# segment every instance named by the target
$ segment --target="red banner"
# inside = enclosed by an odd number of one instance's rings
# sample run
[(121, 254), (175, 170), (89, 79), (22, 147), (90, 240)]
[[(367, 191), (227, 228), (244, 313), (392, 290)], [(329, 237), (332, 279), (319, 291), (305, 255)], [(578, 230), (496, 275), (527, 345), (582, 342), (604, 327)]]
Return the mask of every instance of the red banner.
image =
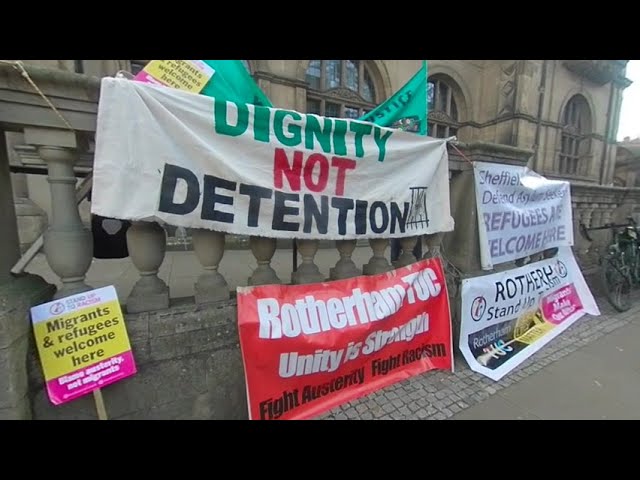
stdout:
[(433, 369), (453, 370), (452, 339), (450, 313), (446, 284), (440, 259), (429, 259), (383, 274), (308, 285), (272, 285), (238, 288), (238, 320), (240, 341), (245, 370), (250, 419), (307, 419), (394, 383)]

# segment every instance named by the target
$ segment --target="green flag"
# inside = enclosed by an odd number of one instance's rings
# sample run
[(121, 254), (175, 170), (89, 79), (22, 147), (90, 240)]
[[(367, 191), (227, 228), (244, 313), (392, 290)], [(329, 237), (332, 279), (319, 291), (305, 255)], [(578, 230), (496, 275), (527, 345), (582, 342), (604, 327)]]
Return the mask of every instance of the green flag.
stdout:
[(213, 68), (215, 72), (211, 79), (204, 87), (200, 93), (206, 96), (223, 98), (238, 103), (242, 103), (273, 107), (270, 101), (258, 86), (241, 60), (202, 60), (208, 65)]
[(427, 62), (423, 61), (422, 67), (405, 85), (386, 101), (359, 119), (382, 126), (401, 129), (418, 133), (422, 135), (427, 135), (427, 81), (428, 75)]

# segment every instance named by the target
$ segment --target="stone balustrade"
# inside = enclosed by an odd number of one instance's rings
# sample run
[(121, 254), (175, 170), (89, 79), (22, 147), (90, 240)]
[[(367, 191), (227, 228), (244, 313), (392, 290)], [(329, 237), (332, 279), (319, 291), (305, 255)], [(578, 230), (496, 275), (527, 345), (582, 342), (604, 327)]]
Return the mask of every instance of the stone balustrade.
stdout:
[[(463, 272), (471, 273), (478, 269), (473, 265), (456, 262), (474, 249), (473, 242), (477, 240), (477, 226), (473, 220), (467, 222), (462, 214), (476, 211), (468, 194), (472, 174), (468, 162), (452, 151), (450, 167), (452, 182), (452, 212), (457, 221), (456, 233), (450, 234), (438, 234), (421, 237), (411, 236), (400, 239), (401, 254), (392, 266), (388, 259), (389, 239), (370, 239), (371, 257), (364, 265), (356, 265), (351, 257), (356, 245), (356, 240), (335, 241), (336, 263), (328, 272), (320, 271), (315, 262), (320, 240), (296, 240), (297, 248), (301, 262), (290, 278), (279, 278), (271, 265), (277, 246), (277, 239), (255, 236), (249, 238), (249, 247), (258, 266), (246, 281), (247, 285), (281, 284), (304, 284), (349, 278), (360, 275), (374, 275), (416, 262), (413, 251), (417, 241), (422, 242), (425, 257), (438, 255), (444, 238), (448, 236), (447, 255)], [(91, 234), (80, 220), (75, 194), (74, 162), (85, 152), (81, 141), (71, 133), (60, 130), (29, 128), (25, 130), (25, 141), (35, 147), (41, 162), (47, 167), (53, 213), (44, 236), (44, 251), (53, 272), (60, 277), (63, 286), (55, 296), (60, 297), (90, 289), (84, 280), (93, 258)], [(130, 314), (165, 309), (171, 305), (171, 293), (168, 286), (158, 275), (166, 254), (168, 236), (164, 227), (154, 222), (133, 222), (127, 233), (126, 240), (131, 261), (140, 274), (128, 298), (122, 300)], [(579, 236), (578, 223), (595, 226), (619, 220), (629, 209), (629, 198), (635, 203), (635, 194), (629, 197), (629, 189), (579, 185), (573, 187), (572, 195), (577, 253), (585, 258), (602, 248), (606, 244), (605, 233), (595, 234), (599, 241), (587, 242)], [(194, 299), (197, 304), (208, 304), (230, 299), (230, 288), (218, 268), (225, 252), (225, 233), (209, 230), (196, 229), (191, 231), (193, 250), (201, 266), (200, 276), (194, 286)], [(484, 151), (477, 145), (466, 150), (474, 160), (494, 160), (495, 147)], [(517, 163), (517, 153), (523, 160), (528, 152), (518, 152), (511, 148), (512, 163)], [(481, 149), (480, 157), (473, 153)]]

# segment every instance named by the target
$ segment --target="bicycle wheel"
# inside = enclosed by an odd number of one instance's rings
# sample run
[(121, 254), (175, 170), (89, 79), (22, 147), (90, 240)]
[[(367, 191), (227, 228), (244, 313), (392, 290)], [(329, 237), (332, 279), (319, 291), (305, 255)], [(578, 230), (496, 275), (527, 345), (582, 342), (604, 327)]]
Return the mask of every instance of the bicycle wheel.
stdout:
[(620, 312), (628, 311), (631, 306), (630, 298), (631, 288), (631, 282), (627, 267), (623, 259), (620, 254), (613, 254), (609, 253), (602, 260), (601, 270), (602, 282), (607, 299), (614, 309)]

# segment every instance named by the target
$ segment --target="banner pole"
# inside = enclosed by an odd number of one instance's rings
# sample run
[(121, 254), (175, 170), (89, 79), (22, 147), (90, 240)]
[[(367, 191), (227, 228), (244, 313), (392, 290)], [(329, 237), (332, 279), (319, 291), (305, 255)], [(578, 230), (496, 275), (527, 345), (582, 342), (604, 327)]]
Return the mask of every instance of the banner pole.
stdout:
[(94, 398), (97, 412), (99, 420), (108, 420), (107, 414), (102, 394), (101, 389), (97, 388), (99, 389), (94, 390), (93, 393)]

